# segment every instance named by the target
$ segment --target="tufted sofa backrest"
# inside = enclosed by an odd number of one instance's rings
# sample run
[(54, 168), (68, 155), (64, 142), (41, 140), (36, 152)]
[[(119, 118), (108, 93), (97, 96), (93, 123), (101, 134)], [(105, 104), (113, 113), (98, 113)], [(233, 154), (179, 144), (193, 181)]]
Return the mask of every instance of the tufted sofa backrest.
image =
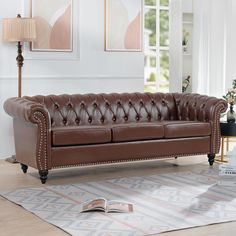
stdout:
[(64, 95), (57, 95), (26, 97), (24, 98), (44, 105), (50, 113), (51, 123), (52, 127), (59, 126), (93, 125), (100, 125), (115, 124), (135, 122), (143, 122), (167, 120), (174, 120), (178, 119), (177, 110), (173, 94), (155, 93), (157, 94), (147, 93), (127, 93), (119, 94), (114, 93), (110, 94), (106, 94)]
[(219, 101), (214, 97), (213, 97), (191, 93), (173, 93), (177, 109), (177, 119), (180, 120), (209, 122), (210, 119), (212, 115), (212, 110)]

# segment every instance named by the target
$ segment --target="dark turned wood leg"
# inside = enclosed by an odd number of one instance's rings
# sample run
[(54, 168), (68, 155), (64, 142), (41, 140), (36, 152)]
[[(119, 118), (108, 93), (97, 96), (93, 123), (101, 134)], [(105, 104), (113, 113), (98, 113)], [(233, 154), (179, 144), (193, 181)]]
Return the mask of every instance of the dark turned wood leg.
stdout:
[(42, 185), (43, 184), (45, 184), (47, 179), (48, 171), (49, 170), (40, 170), (39, 173)]
[(214, 162), (215, 154), (208, 154), (208, 161), (210, 165), (211, 166), (212, 166)]
[(27, 173), (28, 166), (24, 164), (21, 163), (21, 168), (23, 172), (23, 173)]

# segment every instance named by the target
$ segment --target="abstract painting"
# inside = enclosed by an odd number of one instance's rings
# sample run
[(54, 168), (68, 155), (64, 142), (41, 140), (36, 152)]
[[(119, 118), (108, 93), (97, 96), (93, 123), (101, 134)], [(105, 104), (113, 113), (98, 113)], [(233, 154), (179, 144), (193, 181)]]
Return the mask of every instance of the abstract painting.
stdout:
[(142, 9), (143, 0), (105, 0), (105, 19), (106, 17), (105, 24), (105, 51), (142, 51)]
[(36, 29), (37, 37), (36, 41), (32, 42), (31, 47), (31, 51), (72, 51), (72, 44), (73, 46), (72, 39), (73, 39), (72, 32), (72, 0), (31, 0), (31, 16), (36, 19)]

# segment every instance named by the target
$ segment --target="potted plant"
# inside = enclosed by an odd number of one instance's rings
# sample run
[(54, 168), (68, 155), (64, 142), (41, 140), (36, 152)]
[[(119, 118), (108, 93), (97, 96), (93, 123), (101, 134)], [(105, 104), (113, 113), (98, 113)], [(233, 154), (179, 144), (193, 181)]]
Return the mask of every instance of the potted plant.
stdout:
[(230, 108), (228, 112), (227, 113), (227, 122), (232, 123), (230, 122), (235, 122), (236, 118), (236, 114), (233, 109), (236, 101), (236, 79), (234, 79), (232, 83), (232, 88), (227, 91), (226, 95), (223, 96), (223, 97), (228, 103)]
[(188, 42), (189, 32), (184, 29), (183, 32), (183, 37), (182, 42), (183, 52), (185, 52), (186, 54), (187, 50), (187, 46)]

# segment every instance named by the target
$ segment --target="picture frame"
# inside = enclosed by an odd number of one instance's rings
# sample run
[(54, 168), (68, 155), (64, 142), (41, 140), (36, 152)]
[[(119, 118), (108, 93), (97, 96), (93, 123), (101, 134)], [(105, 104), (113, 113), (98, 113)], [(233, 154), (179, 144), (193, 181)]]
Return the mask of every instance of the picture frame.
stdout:
[[(80, 0), (71, 0), (73, 1), (72, 6), (72, 18), (73, 22), (72, 27), (72, 51), (61, 51), (57, 50), (51, 51), (36, 50), (32, 51), (31, 48), (31, 43), (25, 44), (24, 45), (24, 56), (25, 60), (49, 60), (59, 61), (63, 60), (64, 61), (76, 61), (80, 60), (80, 17), (79, 19), (80, 10), (79, 12), (80, 6)], [(31, 15), (31, 0), (21, 0), (22, 2), (22, 13), (21, 11), (22, 16), (26, 17), (30, 17)]]
[(30, 43), (30, 51), (59, 52), (73, 52), (73, 0), (66, 0), (62, 1), (54, 0), (30, 0), (30, 16), (36, 20), (36, 25), (37, 37), (36, 41)]
[(143, 4), (143, 0), (105, 0), (105, 51), (137, 52), (141, 52), (143, 49)]

